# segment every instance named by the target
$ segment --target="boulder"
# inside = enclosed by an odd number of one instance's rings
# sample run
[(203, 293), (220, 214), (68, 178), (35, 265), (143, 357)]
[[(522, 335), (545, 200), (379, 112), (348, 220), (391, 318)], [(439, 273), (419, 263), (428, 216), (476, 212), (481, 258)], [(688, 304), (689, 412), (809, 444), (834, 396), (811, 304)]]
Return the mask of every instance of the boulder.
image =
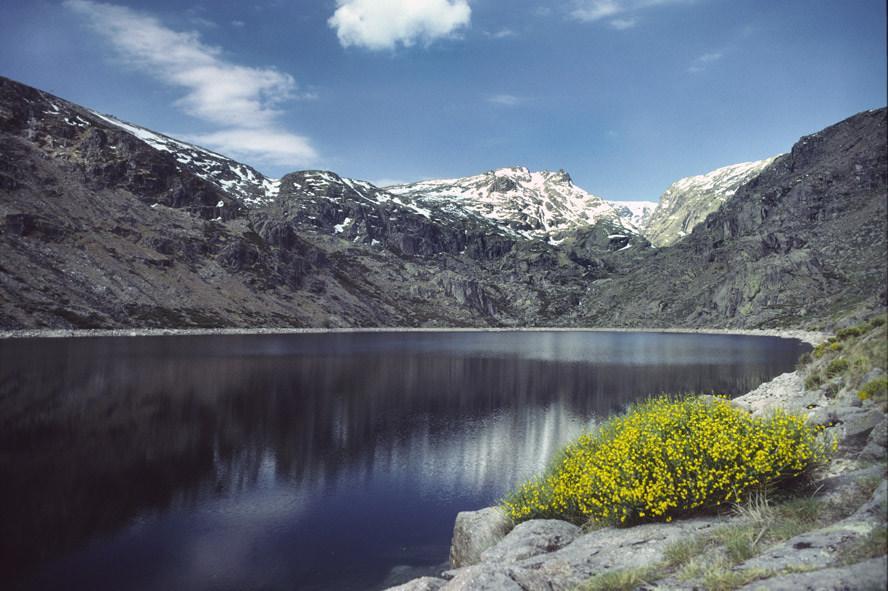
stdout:
[(481, 561), (501, 563), (513, 562), (558, 550), (575, 540), (582, 533), (580, 528), (565, 521), (552, 519), (548, 520), (538, 519), (524, 522), (518, 525), (498, 543), (481, 554)]
[(513, 523), (500, 507), (489, 507), (480, 510), (458, 513), (455, 521), (450, 553), (450, 560), (453, 568), (458, 568), (475, 564), (481, 560), (481, 554), (496, 544), (506, 536), (513, 527)]
[(880, 410), (875, 408), (863, 409), (855, 408), (855, 412), (840, 414), (839, 417), (844, 424), (845, 438), (848, 439), (867, 437), (874, 428), (885, 420), (885, 414)]
[(888, 454), (888, 424), (888, 419), (882, 421), (877, 425), (871, 431), (864, 449), (860, 453), (859, 458), (863, 460), (884, 460)]

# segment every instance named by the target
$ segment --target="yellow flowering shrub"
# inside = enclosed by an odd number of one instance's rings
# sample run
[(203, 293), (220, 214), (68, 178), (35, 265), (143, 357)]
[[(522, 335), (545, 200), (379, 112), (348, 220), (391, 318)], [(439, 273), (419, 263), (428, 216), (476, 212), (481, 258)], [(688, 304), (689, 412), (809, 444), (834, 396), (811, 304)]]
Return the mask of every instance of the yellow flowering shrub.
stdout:
[(727, 400), (696, 397), (674, 399), (664, 396), (641, 402), (627, 412), (604, 423), (595, 432), (584, 435), (565, 449), (547, 474), (523, 485), (503, 501), (504, 510), (517, 522), (533, 518), (559, 518), (579, 523), (589, 520), (603, 523), (626, 524), (652, 520), (670, 521), (677, 514), (696, 509), (740, 501), (750, 489), (800, 475), (812, 464), (825, 459), (829, 447), (802, 418), (779, 410), (765, 418), (756, 418), (730, 404)]

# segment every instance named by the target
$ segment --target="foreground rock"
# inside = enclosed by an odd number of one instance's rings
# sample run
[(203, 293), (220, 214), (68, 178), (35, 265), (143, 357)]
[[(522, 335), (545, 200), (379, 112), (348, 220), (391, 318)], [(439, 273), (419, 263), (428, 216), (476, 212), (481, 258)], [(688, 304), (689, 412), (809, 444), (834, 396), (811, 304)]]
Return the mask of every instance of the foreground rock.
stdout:
[(740, 587), (740, 591), (753, 591), (764, 589), (771, 591), (843, 591), (848, 590), (871, 591), (881, 591), (885, 589), (886, 573), (888, 569), (888, 559), (884, 556), (843, 567), (827, 568), (805, 573), (791, 574), (774, 577), (765, 581), (760, 581)]
[(451, 565), (455, 568), (472, 565), (480, 561), (482, 553), (502, 540), (514, 525), (505, 513), (498, 507), (489, 507), (478, 511), (462, 512), (458, 513), (455, 522), (450, 555)]
[[(471, 566), (446, 571), (440, 589), (447, 591), (463, 590), (484, 591), (564, 591), (571, 590), (594, 575), (616, 569), (635, 568), (660, 561), (668, 544), (684, 537), (694, 535), (712, 527), (720, 521), (716, 518), (701, 518), (670, 524), (648, 524), (625, 529), (605, 528), (577, 537), (570, 543), (560, 546), (571, 534), (579, 532), (579, 528), (559, 526), (554, 526), (550, 520), (533, 520), (523, 523), (485, 554), (487, 560)], [(553, 544), (540, 543), (550, 539)]]

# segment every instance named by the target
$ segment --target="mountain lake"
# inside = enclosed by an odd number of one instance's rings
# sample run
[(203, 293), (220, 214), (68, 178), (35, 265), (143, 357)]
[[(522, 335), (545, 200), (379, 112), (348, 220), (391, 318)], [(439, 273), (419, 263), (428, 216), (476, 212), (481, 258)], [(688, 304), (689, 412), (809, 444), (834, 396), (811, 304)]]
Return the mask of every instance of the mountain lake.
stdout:
[(232, 589), (376, 590), (446, 568), (455, 513), (492, 505), (517, 484), (542, 470), (560, 446), (640, 397), (665, 392), (710, 392), (739, 395), (792, 368), (808, 346), (796, 340), (757, 336), (575, 331), (483, 332), (479, 331), (28, 339), (0, 339), (0, 589)]

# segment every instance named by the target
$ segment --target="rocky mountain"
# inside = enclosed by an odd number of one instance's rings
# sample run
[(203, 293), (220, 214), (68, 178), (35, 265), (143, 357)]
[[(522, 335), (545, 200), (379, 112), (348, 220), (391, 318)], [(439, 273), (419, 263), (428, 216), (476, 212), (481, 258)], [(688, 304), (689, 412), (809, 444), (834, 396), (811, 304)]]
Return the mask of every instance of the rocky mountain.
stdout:
[(567, 173), (501, 169), (470, 177), (382, 188), (327, 171), (299, 171), (274, 180), (222, 155), (79, 106), (7, 79), (0, 78), (0, 328), (60, 327), (461, 326), (607, 325), (754, 326), (822, 323), (853, 307), (877, 305), (885, 300), (885, 110), (864, 113), (807, 138), (752, 178), (684, 239), (667, 248), (653, 249), (626, 213), (575, 186)]
[(776, 157), (761, 160), (741, 163), (723, 167), (705, 174), (683, 178), (673, 183), (662, 195), (656, 208), (640, 227), (648, 239), (656, 246), (661, 247), (673, 244), (688, 234), (711, 213), (733, 196), (738, 188), (758, 175), (764, 169), (774, 161)]
[(533, 224), (509, 226), (500, 219), (393, 193), (325, 171), (301, 171), (273, 180), (244, 165), (204, 149), (92, 111), (8, 79), (0, 81), (0, 327), (231, 326), (351, 326), (518, 325), (551, 324), (574, 304), (584, 282), (628, 267), (648, 243), (610, 219), (563, 232), (561, 247), (552, 245), (547, 234), (531, 232)]
[(643, 234), (648, 226), (651, 216), (658, 206), (658, 202), (652, 201), (607, 201), (616, 210), (617, 214), (624, 224), (633, 228), (637, 231)]
[(556, 245), (576, 230), (605, 222), (609, 224), (614, 233), (637, 234), (636, 227), (625, 222), (613, 204), (576, 186), (564, 170), (532, 172), (523, 166), (492, 170), (475, 176), (453, 179), (428, 180), (410, 184), (390, 186), (386, 190), (429, 208), (457, 213), (491, 221), (501, 228), (504, 234), (527, 239), (545, 239)]
[(864, 112), (802, 139), (788, 153), (773, 160), (687, 236), (670, 247), (649, 250), (636, 268), (621, 276), (591, 281), (577, 311), (566, 323), (588, 325), (757, 327), (778, 326), (822, 327), (856, 311), (884, 308), (888, 297), (888, 268), (886, 242), (888, 227), (888, 147), (885, 108)]

